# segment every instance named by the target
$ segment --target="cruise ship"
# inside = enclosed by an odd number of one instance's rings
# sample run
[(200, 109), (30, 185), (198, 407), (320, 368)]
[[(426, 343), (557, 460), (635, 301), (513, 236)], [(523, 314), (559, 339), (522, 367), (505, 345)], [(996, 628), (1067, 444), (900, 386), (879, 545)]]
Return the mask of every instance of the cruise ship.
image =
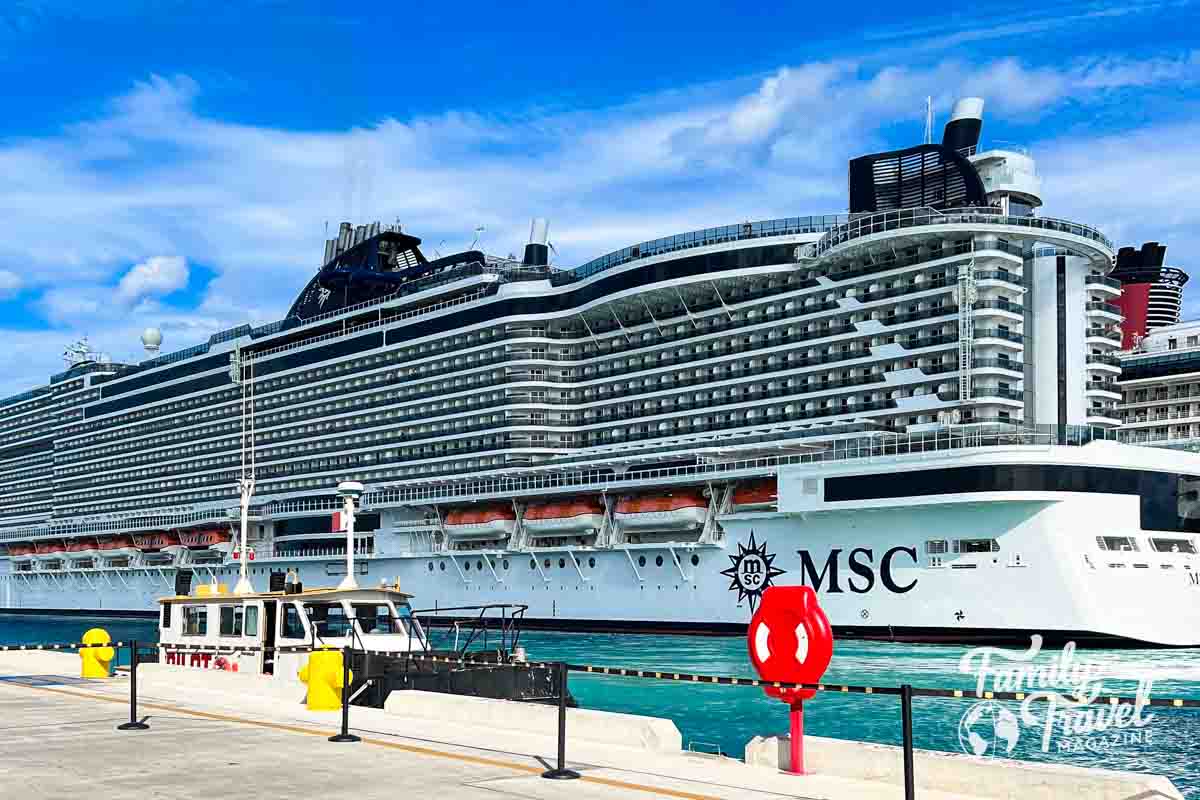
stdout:
[[(1083, 645), (1200, 646), (1200, 558), (1197, 554), (1199, 454), (1118, 442), (1120, 339), (1113, 243), (1089, 224), (1041, 215), (1041, 180), (1027, 151), (980, 147), (983, 100), (957, 103), (941, 141), (857, 158), (849, 163), (849, 213), (743, 222), (636, 243), (573, 268), (550, 265), (546, 221), (535, 220), (522, 259), (474, 250), (429, 260), (418, 239), (396, 226), (343, 224), (282, 322), (228, 330), (180, 353), (156, 354), (162, 334), (146, 331), (147, 361), (122, 365), (75, 347), (66, 370), (0, 407), (0, 610), (147, 615), (181, 578), (232, 585), (243, 562), (256, 592), (286, 572), (312, 586), (346, 574), (349, 539), (359, 583), (395, 585), (444, 607), (498, 603), (527, 604), (526, 624), (566, 629), (711, 633), (741, 633), (766, 586), (813, 585), (838, 635), (907, 641), (1028, 643), (1030, 633)], [(343, 532), (336, 486), (346, 480), (365, 484), (352, 537)], [(244, 504), (249, 546), (238, 544)]]

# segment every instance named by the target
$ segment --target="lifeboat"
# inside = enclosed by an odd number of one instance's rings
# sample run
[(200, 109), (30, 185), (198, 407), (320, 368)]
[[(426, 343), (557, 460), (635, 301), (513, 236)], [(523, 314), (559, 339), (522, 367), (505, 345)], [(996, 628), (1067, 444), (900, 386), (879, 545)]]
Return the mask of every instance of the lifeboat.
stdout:
[(591, 497), (530, 503), (526, 509), (523, 518), (524, 529), (532, 536), (588, 535), (598, 532), (602, 525), (604, 517), (604, 507), (599, 498)]
[(181, 541), (179, 536), (173, 532), (153, 532), (155, 533), (133, 534), (133, 540), (140, 550), (145, 553), (160, 553), (176, 557), (189, 549)]
[(122, 534), (98, 541), (98, 547), (99, 555), (104, 558), (132, 558), (139, 554), (139, 550), (131, 536)]
[(737, 485), (734, 490), (732, 501), (735, 511), (764, 510), (774, 510), (777, 506), (777, 483), (775, 478), (769, 478)]
[(61, 543), (41, 542), (35, 544), (34, 558), (42, 562), (58, 561), (65, 557), (66, 549), (65, 545)]
[(707, 516), (709, 502), (699, 490), (628, 496), (623, 498), (616, 505), (615, 517), (626, 531), (652, 530), (682, 530), (702, 526)]
[(96, 559), (99, 555), (98, 545), (94, 539), (76, 539), (67, 543), (66, 548), (67, 555), (72, 561), (89, 560)]
[(24, 563), (33, 560), (35, 549), (33, 544), (29, 543), (12, 543), (7, 546), (8, 555), (13, 562)]
[(451, 510), (447, 513), (443, 525), (448, 536), (457, 540), (482, 540), (505, 539), (513, 533), (516, 523), (516, 513), (510, 505), (502, 504), (492, 504)]
[(180, 531), (178, 537), (181, 544), (189, 550), (208, 550), (225, 554), (230, 553), (234, 547), (232, 534), (228, 530), (214, 529), (193, 531)]

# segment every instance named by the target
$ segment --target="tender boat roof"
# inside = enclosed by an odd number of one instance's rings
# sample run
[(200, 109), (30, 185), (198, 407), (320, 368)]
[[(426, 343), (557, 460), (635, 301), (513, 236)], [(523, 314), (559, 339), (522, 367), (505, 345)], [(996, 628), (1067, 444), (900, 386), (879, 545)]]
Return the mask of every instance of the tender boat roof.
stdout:
[(158, 603), (176, 603), (201, 601), (216, 602), (227, 602), (260, 599), (322, 599), (326, 600), (343, 598), (354, 600), (384, 599), (398, 599), (408, 601), (413, 595), (388, 587), (372, 587), (346, 590), (334, 588), (319, 588), (290, 593), (282, 591), (260, 593), (234, 594), (180, 595), (159, 598)]

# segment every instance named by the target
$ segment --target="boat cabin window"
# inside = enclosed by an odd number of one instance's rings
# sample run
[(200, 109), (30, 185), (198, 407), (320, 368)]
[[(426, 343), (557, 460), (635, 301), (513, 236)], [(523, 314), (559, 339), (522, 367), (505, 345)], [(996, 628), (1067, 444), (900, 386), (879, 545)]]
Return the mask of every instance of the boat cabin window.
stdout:
[(317, 636), (324, 637), (341, 637), (349, 634), (350, 626), (350, 621), (340, 603), (305, 603), (304, 608), (306, 614), (312, 623)]
[(931, 555), (944, 554), (948, 553), (948, 542), (945, 540), (927, 540), (925, 544), (925, 549), (926, 553)]
[(363, 634), (382, 634), (405, 633), (402, 623), (394, 617), (389, 606), (385, 604), (353, 604), (355, 617)]
[(243, 630), (244, 609), (240, 606), (220, 606), (220, 636), (226, 636), (241, 637)]
[(963, 539), (961, 540), (954, 540), (954, 552), (962, 554), (995, 552), (999, 552), (999, 546), (997, 541), (993, 539)]
[(169, 629), (171, 624), (171, 615), (172, 603), (162, 603), (160, 627), (164, 630)]
[(1150, 538), (1152, 548), (1157, 552), (1169, 553), (1196, 554), (1197, 550), (1193, 541), (1186, 539), (1160, 538)]
[(294, 604), (288, 603), (284, 605), (284, 610), (282, 622), (281, 637), (292, 639), (302, 639), (306, 638), (305, 629), (298, 610)]
[(245, 606), (244, 629), (244, 635), (255, 638), (258, 634), (258, 628), (259, 608), (256, 606)]
[(203, 636), (207, 634), (207, 625), (208, 611), (207, 606), (184, 606), (183, 611), (183, 629), (182, 634), (186, 636)]
[(1138, 551), (1137, 543), (1133, 537), (1123, 536), (1099, 536), (1095, 538), (1101, 550), (1113, 551), (1136, 552)]

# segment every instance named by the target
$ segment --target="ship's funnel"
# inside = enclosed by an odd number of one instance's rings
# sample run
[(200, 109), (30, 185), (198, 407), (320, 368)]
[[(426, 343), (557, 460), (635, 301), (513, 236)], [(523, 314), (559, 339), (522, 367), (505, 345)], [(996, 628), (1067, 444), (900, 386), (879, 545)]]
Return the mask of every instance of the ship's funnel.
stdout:
[(942, 143), (944, 147), (961, 152), (966, 155), (973, 154), (980, 138), (984, 100), (976, 97), (958, 99), (953, 109), (950, 119), (945, 126)]
[(538, 266), (544, 266), (548, 264), (549, 251), (548, 242), (548, 233), (549, 221), (544, 218), (535, 218), (532, 220), (529, 241), (525, 248), (523, 260), (523, 265)]

